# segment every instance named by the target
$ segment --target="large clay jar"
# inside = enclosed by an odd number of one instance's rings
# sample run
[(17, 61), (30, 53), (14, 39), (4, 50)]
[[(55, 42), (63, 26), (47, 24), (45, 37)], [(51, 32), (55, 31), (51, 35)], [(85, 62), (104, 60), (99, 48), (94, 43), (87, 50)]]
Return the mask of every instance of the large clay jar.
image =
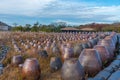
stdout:
[(102, 63), (101, 58), (97, 50), (93, 49), (84, 49), (81, 53), (79, 57), (79, 60), (81, 64), (84, 68), (86, 73), (88, 73), (88, 74), (93, 76), (94, 75), (99, 72), (102, 68)]
[(111, 55), (112, 56), (114, 56), (114, 52), (115, 48), (114, 44), (110, 41), (104, 39), (100, 41), (99, 40), (98, 45), (102, 45), (107, 47), (109, 52)]
[(61, 54), (60, 53), (59, 47), (57, 46), (55, 46), (51, 48), (52, 52), (52, 54), (57, 55)]
[(117, 42), (117, 37), (116, 32), (112, 32), (110, 35), (115, 42)]
[(22, 73), (23, 79), (30, 80), (39, 80), (41, 73), (40, 66), (36, 58), (28, 58), (30, 59), (26, 59), (23, 65), (22, 69)]
[(78, 44), (74, 46), (74, 56), (79, 56), (83, 49), (82, 44)]
[(100, 34), (99, 37), (99, 39), (104, 39), (105, 38), (105, 34)]
[(96, 49), (100, 55), (101, 59), (103, 63), (107, 61), (111, 58), (111, 56), (108, 50), (105, 46), (100, 45), (96, 45), (95, 47), (94, 45), (94, 49)]
[(97, 38), (93, 39), (94, 46), (95, 45), (96, 45), (99, 40), (100, 39)]
[(82, 45), (83, 49), (88, 48), (89, 48), (87, 41), (86, 43), (82, 43)]
[(108, 37), (105, 37), (105, 40), (111, 40), (111, 41), (115, 46), (116, 43), (114, 39), (110, 36), (106, 36)]
[(48, 54), (46, 50), (39, 50), (39, 53), (37, 53), (41, 56), (39, 57), (44, 57), (44, 58), (48, 57)]
[(89, 41), (87, 43), (89, 48), (93, 48), (94, 45)]
[(65, 61), (63, 65), (61, 70), (61, 74), (62, 80), (84, 80), (85, 75), (84, 70), (80, 63), (78, 59), (74, 58), (72, 58), (70, 59)]
[(73, 48), (69, 48), (67, 46), (62, 54), (62, 59), (65, 60), (72, 58), (74, 55), (74, 53)]
[(12, 60), (12, 64), (16, 66), (18, 66), (18, 65), (23, 63), (23, 57), (20, 55), (15, 55), (17, 56), (13, 56)]
[(62, 62), (60, 58), (58, 57), (52, 57), (50, 61), (50, 65), (51, 71), (54, 71), (52, 72), (59, 70), (62, 66)]
[(113, 39), (105, 38), (104, 40), (109, 42), (110, 43), (112, 44), (110, 45), (114, 47), (115, 50), (115, 45), (116, 45), (115, 41), (111, 40)]
[(120, 34), (118, 34), (118, 44), (120, 44)]
[(66, 46), (65, 44), (61, 44), (60, 49), (61, 53), (64, 53)]

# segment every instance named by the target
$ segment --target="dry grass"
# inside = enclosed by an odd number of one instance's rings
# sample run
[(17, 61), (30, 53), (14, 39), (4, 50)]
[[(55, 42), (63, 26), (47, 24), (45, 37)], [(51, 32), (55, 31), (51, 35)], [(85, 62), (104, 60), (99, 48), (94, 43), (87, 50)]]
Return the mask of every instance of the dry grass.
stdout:
[[(11, 56), (8, 56), (10, 57), (6, 57), (8, 58), (4, 60), (3, 64), (5, 64), (6, 65), (7, 63), (7, 66), (4, 70), (4, 72), (2, 76), (0, 76), (0, 80), (23, 80), (21, 75), (22, 73), (20, 68), (18, 67), (13, 66), (11, 63)], [(51, 72), (50, 69), (49, 65), (50, 57), (44, 59), (42, 58), (37, 58), (40, 64), (41, 72), (41, 80), (60, 80), (60, 71), (58, 71), (54, 73)], [(29, 57), (25, 55), (24, 58), (25, 59)], [(31, 57), (30, 55), (29, 58)]]
[[(20, 45), (19, 41), (15, 40), (17, 41), (19, 46), (22, 50), (22, 53), (20, 53), (16, 52), (13, 47), (13, 46), (10, 41), (6, 41), (6, 44), (4, 45), (8, 45), (10, 48), (10, 49), (7, 55), (6, 56), (6, 57), (3, 62), (4, 66), (5, 66), (4, 73), (0, 76), (0, 80), (24, 80), (22, 77), (22, 73), (20, 68), (18, 67), (16, 67), (11, 64), (11, 60), (14, 55), (18, 55), (21, 54), (23, 56), (24, 60), (27, 58), (37, 58), (37, 59), (39, 62), (41, 70), (41, 76), (40, 80), (61, 80), (61, 70), (60, 70), (56, 72), (51, 72), (50, 67), (50, 58), (54, 56), (59, 56), (61, 59), (62, 60), (61, 56), (59, 55), (51, 55), (51, 53), (50, 54), (47, 58), (43, 58), (38, 55), (37, 52), (32, 51), (33, 48), (32, 48), (28, 50), (27, 50), (22, 46)], [(75, 42), (71, 42), (73, 41), (70, 42), (73, 46)], [(80, 41), (79, 41), (75, 43), (80, 43)], [(52, 51), (48, 51), (50, 52)]]
[[(48, 56), (50, 57), (44, 58), (41, 57), (37, 54), (30, 54), (32, 55), (25, 53), (27, 52), (23, 52), (21, 55), (23, 56), (24, 60), (27, 58), (37, 58), (37, 59), (39, 62), (41, 70), (41, 79), (39, 80), (61, 80), (60, 74), (60, 70), (56, 72), (52, 73), (50, 70), (50, 65), (49, 67), (50, 59), (53, 55)], [(16, 52), (15, 52), (13, 48), (11, 46), (11, 48), (6, 57), (4, 61), (3, 62), (4, 66), (6, 66), (4, 70), (4, 73), (0, 76), (0, 80), (23, 80), (21, 75), (22, 75), (21, 69), (18, 67), (16, 67), (11, 64), (11, 60), (14, 55), (16, 55), (21, 54)]]
[[(23, 56), (24, 60), (27, 58), (37, 58), (37, 59), (39, 62), (41, 70), (41, 79), (39, 80), (61, 80), (61, 70), (60, 70), (56, 72), (51, 72), (50, 67), (50, 58), (53, 56), (57, 56), (62, 57), (59, 55), (51, 55), (51, 51), (48, 52), (49, 55), (50, 53), (49, 57), (45, 58), (40, 57), (37, 53), (37, 52), (32, 51), (32, 48), (28, 50), (27, 50), (22, 46), (20, 45), (19, 40), (19, 39), (23, 38), (21, 39), (27, 40), (25, 39), (30, 40), (38, 40), (39, 42), (39, 38), (37, 36), (37, 38), (30, 35), (32, 34), (28, 34), (28, 37), (25, 36), (27, 35), (22, 34), (22, 35), (12, 33), (13, 36), (14, 34), (14, 37), (13, 37), (19, 46), (22, 50), (22, 53), (20, 53), (16, 52), (13, 47), (13, 46), (9, 40), (10, 40), (12, 39), (4, 40), (5, 45), (7, 45), (11, 48), (10, 49), (7, 55), (6, 56), (5, 61), (4, 59), (3, 63), (5, 67), (4, 72), (0, 77), (0, 80), (23, 80), (22, 75), (21, 69), (18, 67), (16, 67), (11, 64), (11, 60), (14, 55), (18, 55), (21, 54)], [(82, 43), (81, 42), (80, 40), (76, 41), (69, 41), (69, 43), (71, 43), (73, 45), (78, 43)], [(45, 34), (40, 36), (43, 38), (46, 38), (50, 37), (46, 34), (46, 37), (45, 36)], [(1, 41), (2, 43), (4, 42), (2, 41)], [(78, 59), (78, 56), (77, 57)]]

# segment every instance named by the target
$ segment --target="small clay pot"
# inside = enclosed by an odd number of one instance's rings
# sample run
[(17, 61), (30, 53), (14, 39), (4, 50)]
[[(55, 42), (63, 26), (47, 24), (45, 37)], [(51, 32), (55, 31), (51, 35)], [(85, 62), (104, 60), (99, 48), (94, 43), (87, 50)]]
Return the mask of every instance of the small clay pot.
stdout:
[(58, 57), (52, 57), (50, 61), (50, 67), (52, 72), (59, 70), (62, 66), (62, 62), (60, 58)]
[(37, 53), (41, 56), (39, 57), (44, 57), (44, 58), (48, 57), (48, 54), (46, 50), (41, 50)]
[(17, 56), (13, 56), (12, 60), (12, 64), (16, 66), (18, 66), (18, 65), (23, 63), (23, 57), (20, 55), (15, 55)]
[(52, 54), (57, 55), (61, 54), (60, 53), (60, 51), (58, 47), (56, 46), (55, 46), (51, 48), (52, 50)]

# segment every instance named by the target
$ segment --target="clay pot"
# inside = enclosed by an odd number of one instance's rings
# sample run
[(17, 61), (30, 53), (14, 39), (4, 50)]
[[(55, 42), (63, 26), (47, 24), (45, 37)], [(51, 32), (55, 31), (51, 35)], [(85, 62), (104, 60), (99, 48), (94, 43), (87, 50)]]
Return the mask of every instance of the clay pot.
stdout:
[(39, 80), (41, 73), (40, 66), (38, 60), (35, 58), (30, 58), (26, 59), (23, 65), (22, 69), (22, 73), (23, 79), (30, 80)]
[(89, 41), (87, 43), (89, 48), (93, 48), (94, 45)]
[(94, 45), (94, 49), (96, 49), (100, 55), (101, 58), (103, 63), (107, 61), (111, 58), (111, 56), (108, 50), (105, 46), (100, 45), (96, 45), (95, 47)]
[(40, 46), (39, 44), (37, 48), (39, 49), (37, 50), (39, 50), (43, 49), (42, 48), (41, 44)]
[(52, 57), (50, 61), (50, 65), (51, 71), (55, 71), (59, 70), (62, 66), (62, 62), (60, 58), (58, 57)]
[(50, 47), (49, 46), (45, 46), (44, 49), (45, 50), (48, 52), (50, 51)]
[(105, 38), (105, 34), (100, 34), (99, 37), (99, 39), (104, 39)]
[(104, 39), (100, 41), (99, 40), (98, 45), (102, 45), (107, 47), (109, 52), (111, 55), (112, 56), (114, 56), (114, 52), (115, 48), (114, 44), (110, 41)]
[(30, 46), (29, 45), (25, 45), (25, 49), (30, 49)]
[(74, 56), (79, 56), (83, 49), (82, 44), (78, 44), (74, 46)]
[(115, 47), (116, 43), (115, 41), (106, 37), (107, 38), (103, 39), (109, 42)]
[(61, 74), (62, 80), (84, 80), (85, 75), (84, 70), (80, 63), (78, 59), (72, 58), (70, 59), (65, 61), (63, 65), (61, 70)]
[(60, 54), (60, 51), (58, 47), (57, 46), (53, 46), (55, 47), (52, 47), (52, 54), (56, 55)]
[(114, 43), (115, 45), (115, 40), (110, 36), (108, 36), (104, 38), (106, 39), (104, 40), (111, 40), (113, 44)]
[(46, 50), (41, 50), (37, 53), (41, 56), (39, 57), (48, 57), (48, 54)]
[(112, 40), (117, 41), (117, 36), (116, 32), (113, 32), (109, 35), (114, 39)]
[(84, 49), (81, 53), (79, 57), (79, 60), (81, 64), (84, 68), (86, 73), (88, 73), (88, 74), (93, 76), (94, 75), (99, 72), (102, 68), (102, 63), (101, 58), (97, 50), (93, 49)]
[(63, 53), (66, 47), (65, 43), (64, 45), (63, 43), (60, 47), (61, 52)]
[(70, 47), (71, 49), (72, 45), (71, 43), (67, 43), (66, 45), (69, 49)]
[(12, 60), (12, 64), (16, 66), (18, 66), (18, 65), (23, 63), (23, 57), (20, 55), (15, 55), (17, 56), (13, 56)]
[(74, 55), (74, 53), (73, 48), (68, 48), (66, 47), (64, 51), (64, 53), (62, 53), (62, 59), (64, 60), (72, 58)]
[(88, 48), (89, 48), (87, 41), (86, 43), (82, 43), (82, 45), (83, 49)]
[(39, 52), (37, 48), (31, 48), (26, 51), (29, 55), (34, 55), (39, 53), (37, 52)]
[(97, 44), (99, 40), (100, 39), (96, 38), (94, 40), (93, 38), (94, 45), (98, 45)]

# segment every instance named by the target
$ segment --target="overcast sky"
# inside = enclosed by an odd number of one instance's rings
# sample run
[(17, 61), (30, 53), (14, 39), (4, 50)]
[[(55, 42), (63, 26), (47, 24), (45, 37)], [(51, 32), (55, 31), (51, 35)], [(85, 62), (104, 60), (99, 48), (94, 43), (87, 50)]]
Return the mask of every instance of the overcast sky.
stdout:
[(120, 21), (120, 1), (118, 0), (0, 0), (0, 21), (2, 21), (7, 23), (11, 25), (14, 23), (16, 23), (20, 25), (23, 25), (28, 23), (32, 24), (36, 22), (37, 21), (42, 24), (49, 24), (53, 22), (57, 22), (62, 21), (69, 23), (67, 24), (76, 25), (90, 23), (94, 22), (101, 23), (109, 23), (116, 22)]

